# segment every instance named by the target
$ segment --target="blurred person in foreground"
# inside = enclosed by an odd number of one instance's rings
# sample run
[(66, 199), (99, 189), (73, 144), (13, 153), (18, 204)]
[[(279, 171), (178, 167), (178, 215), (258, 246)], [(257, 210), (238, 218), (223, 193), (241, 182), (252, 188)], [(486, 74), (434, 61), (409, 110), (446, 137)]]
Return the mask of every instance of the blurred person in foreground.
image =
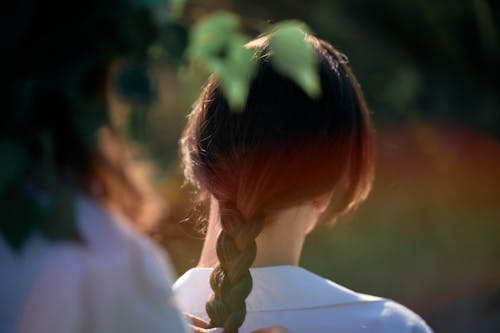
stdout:
[(314, 49), (321, 86), (321, 97), (312, 99), (298, 85), (275, 69), (268, 36), (263, 36), (249, 43), (259, 63), (257, 73), (251, 84), (246, 104), (240, 112), (232, 111), (215, 77), (210, 78), (190, 116), (180, 144), (186, 178), (207, 194), (210, 200), (207, 234), (198, 267), (189, 270), (175, 282), (174, 289), (182, 310), (209, 320), (212, 327), (223, 327), (227, 333), (244, 332), (272, 323), (284, 326), (294, 333), (314, 332), (319, 333), (341, 332), (346, 333), (431, 333), (430, 329), (418, 315), (394, 301), (354, 292), (297, 266), (305, 237), (316, 225), (319, 219), (332, 220), (352, 209), (364, 200), (370, 191), (373, 175), (373, 130), (362, 92), (343, 55), (326, 42), (306, 34), (302, 36)]
[[(174, 333), (189, 332), (188, 326), (173, 300), (170, 286), (172, 274), (165, 256), (141, 231), (153, 222), (161, 208), (146, 176), (144, 164), (134, 161), (128, 144), (109, 119), (107, 100), (110, 83), (110, 67), (115, 60), (143, 61), (148, 47), (158, 33), (149, 10), (137, 1), (103, 0), (77, 1), (12, 1), (2, 12), (2, 68), (3, 78), (0, 147), (2, 165), (0, 201), (3, 215), (0, 224), (0, 329), (1, 333), (20, 332), (170, 332)], [(203, 321), (193, 318), (196, 332), (208, 332)]]

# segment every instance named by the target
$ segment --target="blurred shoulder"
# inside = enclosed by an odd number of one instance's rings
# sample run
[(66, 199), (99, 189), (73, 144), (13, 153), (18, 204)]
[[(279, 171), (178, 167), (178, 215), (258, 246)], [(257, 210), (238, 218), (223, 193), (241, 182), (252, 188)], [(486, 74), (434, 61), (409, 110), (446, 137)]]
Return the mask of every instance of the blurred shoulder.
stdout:
[(76, 202), (76, 210), (77, 224), (84, 239), (82, 243), (68, 242), (47, 242), (44, 247), (46, 252), (33, 279), (33, 284), (23, 306), (21, 323), (26, 323), (25, 327), (21, 327), (21, 332), (52, 332), (56, 331), (79, 332), (137, 332), (141, 331), (160, 332), (166, 327), (179, 332), (184, 332), (185, 328), (182, 317), (175, 307), (171, 290), (172, 274), (166, 255), (149, 239), (132, 228), (128, 223), (88, 198), (80, 197)]
[(421, 317), (411, 310), (404, 306), (392, 300), (382, 299), (382, 304), (379, 315), (380, 325), (385, 329), (382, 331), (393, 332), (429, 333), (432, 333), (432, 330)]
[(171, 294), (172, 273), (166, 255), (150, 240), (145, 236), (134, 230), (125, 220), (109, 211), (90, 198), (80, 194), (75, 203), (76, 222), (83, 239), (81, 242), (60, 241), (52, 242), (41, 240), (39, 246), (28, 248), (24, 256), (28, 264), (37, 266), (37, 270), (31, 270), (33, 277), (33, 288), (30, 296), (38, 299), (42, 295), (50, 295), (53, 291), (64, 290), (61, 294), (72, 295), (77, 299), (82, 299), (105, 303), (115, 298), (134, 297), (145, 296), (141, 292), (146, 291), (149, 296), (154, 299), (155, 294)]
[(87, 260), (83, 262), (88, 265), (91, 273), (114, 276), (125, 272), (131, 278), (136, 278), (137, 282), (142, 282), (146, 280), (154, 286), (164, 288), (172, 284), (172, 273), (167, 255), (150, 239), (133, 228), (131, 223), (122, 216), (111, 211), (101, 206), (92, 199), (82, 195), (78, 199), (76, 208), (78, 225), (85, 240), (86, 254)]

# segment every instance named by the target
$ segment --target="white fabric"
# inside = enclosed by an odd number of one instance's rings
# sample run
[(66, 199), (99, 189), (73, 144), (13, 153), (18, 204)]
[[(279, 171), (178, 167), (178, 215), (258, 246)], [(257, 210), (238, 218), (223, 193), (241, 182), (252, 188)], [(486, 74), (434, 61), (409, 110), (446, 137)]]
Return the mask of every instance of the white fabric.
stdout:
[(171, 273), (165, 258), (152, 243), (113, 216), (87, 197), (79, 196), (76, 203), (77, 224), (85, 240), (83, 244), (67, 242), (49, 242), (37, 234), (32, 236), (21, 253), (14, 253), (0, 236), (0, 318), (0, 333), (20, 332), (38, 333), (79, 332), (111, 333), (116, 332), (162, 332), (183, 333), (188, 331), (182, 316), (176, 307), (171, 290)]
[[(293, 266), (275, 266), (271, 267), (251, 268), (253, 282), (253, 289), (247, 300), (247, 316), (240, 332), (245, 333), (258, 328), (278, 325), (286, 327), (292, 333), (333, 333), (428, 333), (432, 331), (419, 316), (403, 306), (393, 301), (377, 297), (357, 293), (316, 275), (302, 268)], [(175, 283), (173, 289), (181, 310), (206, 319), (205, 303), (211, 293), (209, 278), (212, 268), (194, 268), (182, 275)]]

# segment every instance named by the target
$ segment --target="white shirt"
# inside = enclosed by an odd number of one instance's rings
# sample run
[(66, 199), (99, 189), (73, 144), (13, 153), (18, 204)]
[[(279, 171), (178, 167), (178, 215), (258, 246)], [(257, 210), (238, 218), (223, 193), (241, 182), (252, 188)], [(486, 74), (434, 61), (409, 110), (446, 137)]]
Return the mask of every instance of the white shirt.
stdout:
[[(278, 325), (286, 327), (292, 333), (426, 333), (433, 332), (420, 317), (405, 307), (393, 301), (377, 297), (357, 293), (299, 267), (291, 266), (275, 266), (271, 267), (251, 268), (253, 288), (246, 301), (247, 315), (240, 332), (245, 333), (257, 328)], [(188, 271), (176, 281), (173, 288), (181, 310), (208, 320), (205, 310), (205, 303), (212, 292), (209, 285), (210, 268), (195, 268)]]
[(50, 242), (35, 233), (30, 239), (21, 253), (14, 253), (0, 236), (0, 333), (20, 332), (38, 333), (79, 332), (119, 333), (158, 332), (185, 333), (187, 329), (183, 318), (176, 307), (171, 290), (171, 273), (165, 258), (148, 239), (133, 230), (87, 197), (79, 196), (76, 202), (77, 225), (85, 241), (84, 245), (67, 242)]

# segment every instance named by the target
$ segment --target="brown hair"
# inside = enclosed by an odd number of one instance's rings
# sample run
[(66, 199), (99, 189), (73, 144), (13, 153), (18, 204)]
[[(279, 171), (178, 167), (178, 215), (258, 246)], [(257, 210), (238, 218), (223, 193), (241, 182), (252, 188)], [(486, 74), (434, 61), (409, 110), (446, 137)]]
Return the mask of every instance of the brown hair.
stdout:
[(152, 184), (150, 177), (154, 168), (151, 162), (136, 157), (134, 147), (116, 130), (107, 126), (100, 129), (98, 136), (98, 146), (96, 151), (91, 157), (90, 168), (83, 173), (83, 188), (94, 198), (107, 207), (118, 210), (140, 231), (149, 231), (158, 220), (162, 210), (163, 204)]
[(249, 269), (256, 256), (256, 238), (272, 213), (299, 204), (334, 190), (333, 205), (328, 211), (330, 217), (335, 217), (351, 209), (363, 200), (369, 192), (373, 176), (373, 132), (363, 95), (357, 82), (346, 62), (346, 58), (326, 42), (311, 36), (306, 37), (318, 56), (317, 66), (321, 84), (321, 97), (313, 99), (291, 80), (277, 72), (272, 65), (272, 52), (269, 52), (268, 37), (264, 36), (248, 44), (255, 49), (259, 60), (257, 73), (251, 84), (246, 104), (241, 112), (232, 112), (214, 76), (210, 78), (190, 116), (180, 144), (186, 178), (208, 192), (218, 201), (222, 230), (217, 241), (218, 266), (213, 271), (210, 281), (214, 294), (205, 306), (213, 326), (223, 326), (226, 333), (237, 332), (246, 315), (245, 300), (253, 287)]

